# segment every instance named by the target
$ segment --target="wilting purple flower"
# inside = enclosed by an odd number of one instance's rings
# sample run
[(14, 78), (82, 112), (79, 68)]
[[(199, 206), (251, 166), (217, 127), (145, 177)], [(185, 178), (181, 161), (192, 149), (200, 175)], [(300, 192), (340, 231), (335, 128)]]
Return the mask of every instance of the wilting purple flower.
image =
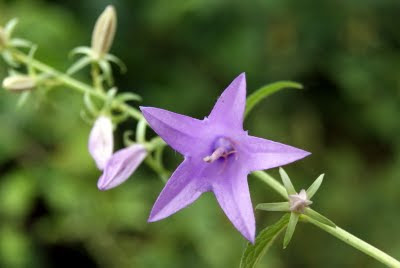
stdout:
[(102, 175), (99, 180), (97, 185), (100, 190), (107, 190), (115, 187), (119, 185), (129, 178), (145, 158), (147, 155), (147, 151), (143, 145), (139, 144), (135, 144), (120, 150), (114, 153), (105, 166), (104, 171)]
[(105, 116), (99, 116), (95, 122), (90, 134), (89, 138), (88, 149), (91, 155), (95, 161), (97, 166), (101, 170), (103, 170), (107, 162), (110, 158), (113, 152), (113, 128), (112, 123), (110, 118)]
[(247, 176), (251, 171), (267, 169), (284, 165), (309, 155), (309, 153), (296, 148), (268, 140), (250, 136), (243, 129), (243, 118), (246, 100), (246, 87), (245, 74), (241, 74), (231, 83), (218, 100), (207, 119), (200, 120), (153, 107), (141, 107), (144, 116), (156, 133), (174, 149), (184, 155), (184, 160), (171, 177), (159, 196), (150, 214), (149, 221), (157, 221), (169, 216), (192, 203), (204, 192), (213, 191), (222, 209), (233, 224), (249, 241), (254, 242), (255, 234), (255, 220), (247, 180)]

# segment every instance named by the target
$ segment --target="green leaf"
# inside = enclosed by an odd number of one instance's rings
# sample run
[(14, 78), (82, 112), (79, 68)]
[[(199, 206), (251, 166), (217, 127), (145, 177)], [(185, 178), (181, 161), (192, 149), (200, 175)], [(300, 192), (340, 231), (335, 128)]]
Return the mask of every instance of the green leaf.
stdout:
[(334, 223), (330, 220), (324, 216), (313, 210), (309, 208), (306, 208), (304, 214), (315, 220), (316, 220), (324, 224), (332, 227), (336, 227), (335, 223)]
[(262, 203), (257, 205), (256, 208), (256, 209), (268, 211), (283, 211), (287, 212), (290, 211), (289, 207), (289, 203), (287, 202), (279, 202), (275, 203)]
[(285, 214), (279, 221), (272, 225), (267, 227), (263, 230), (260, 233), (256, 238), (255, 244), (248, 243), (248, 244), (242, 256), (240, 264), (240, 268), (251, 268), (255, 267), (260, 260), (271, 246), (275, 240), (279, 235), (286, 227), (289, 221), (289, 214)]
[(295, 82), (289, 81), (279, 81), (267, 85), (260, 88), (253, 93), (247, 98), (246, 105), (245, 117), (249, 114), (252, 109), (262, 100), (272, 94), (282, 89), (287, 88), (301, 89), (304, 87), (300, 84)]
[(293, 185), (289, 177), (286, 172), (285, 172), (283, 168), (279, 168), (279, 172), (282, 179), (282, 181), (285, 187), (288, 194), (289, 195), (293, 195), (297, 193), (295, 190)]
[(289, 243), (292, 237), (296, 227), (300, 214), (292, 212), (290, 215), (290, 218), (286, 231), (283, 244), (283, 248), (285, 249)]
[(313, 183), (307, 190), (307, 198), (310, 200), (318, 190), (323, 180), (324, 176), (324, 174), (321, 174)]

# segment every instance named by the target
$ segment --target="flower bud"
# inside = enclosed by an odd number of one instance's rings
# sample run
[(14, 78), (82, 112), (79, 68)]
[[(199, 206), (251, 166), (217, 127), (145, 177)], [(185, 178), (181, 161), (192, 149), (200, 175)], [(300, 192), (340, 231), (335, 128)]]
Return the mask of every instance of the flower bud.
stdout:
[(309, 200), (306, 192), (303, 188), (299, 193), (291, 195), (289, 195), (289, 207), (290, 211), (300, 213), (304, 213), (305, 209), (306, 208), (313, 203), (313, 202)]
[(113, 6), (109, 5), (106, 8), (97, 20), (92, 34), (92, 49), (98, 57), (100, 57), (105, 54), (109, 51), (113, 41), (116, 29), (117, 19), (116, 12)]
[(95, 122), (92, 129), (90, 133), (88, 147), (89, 152), (94, 159), (97, 166), (100, 170), (103, 170), (107, 162), (111, 158), (113, 151), (113, 126), (110, 118), (106, 116), (99, 116)]
[(120, 150), (115, 153), (110, 159), (105, 166), (104, 171), (102, 175), (99, 180), (97, 185), (100, 190), (107, 190), (115, 187), (127, 180), (147, 156), (147, 150), (143, 145), (139, 144), (135, 144)]
[(19, 92), (28, 91), (34, 89), (36, 85), (36, 80), (33, 78), (27, 75), (14, 75), (12, 76), (6, 77), (3, 81), (2, 86), (7, 90), (13, 92)]

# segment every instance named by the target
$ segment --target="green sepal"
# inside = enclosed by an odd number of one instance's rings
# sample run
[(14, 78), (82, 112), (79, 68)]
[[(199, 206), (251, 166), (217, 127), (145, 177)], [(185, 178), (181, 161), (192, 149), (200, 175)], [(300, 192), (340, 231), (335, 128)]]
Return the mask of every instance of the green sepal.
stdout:
[(21, 93), (17, 103), (17, 108), (19, 109), (25, 105), (28, 99), (31, 94), (31, 91), (26, 91)]
[(287, 202), (279, 202), (275, 203), (262, 203), (257, 205), (256, 208), (256, 209), (268, 211), (279, 211), (288, 212), (290, 211), (289, 207), (289, 203)]
[(248, 97), (246, 102), (246, 106), (245, 117), (249, 114), (252, 109), (262, 100), (272, 94), (282, 89), (287, 88), (301, 89), (304, 87), (300, 84), (295, 82), (289, 81), (279, 81), (264, 86), (257, 90)]
[(101, 70), (103, 74), (103, 76), (109, 86), (112, 86), (114, 82), (113, 79), (112, 73), (112, 69), (110, 64), (108, 61), (104, 60), (100, 60), (98, 63)]
[(285, 187), (288, 194), (289, 195), (293, 195), (297, 193), (295, 190), (293, 185), (288, 175), (284, 170), (283, 168), (279, 168), (279, 172), (283, 183)]
[(68, 69), (66, 73), (69, 75), (71, 75), (82, 69), (90, 64), (92, 60), (89, 57), (85, 56), (84, 56), (76, 62)]
[(4, 28), (4, 32), (6, 33), (6, 38), (10, 38), (15, 28), (18, 23), (18, 19), (16, 18), (12, 18), (14, 19), (9, 20), (6, 24)]
[(115, 63), (120, 69), (121, 73), (125, 73), (127, 70), (127, 68), (123, 61), (114, 55), (110, 54), (106, 54), (105, 57), (106, 60), (110, 62)]
[(140, 97), (139, 95), (129, 92), (125, 92), (127, 93), (121, 93), (116, 96), (116, 98), (117, 100), (122, 102), (133, 101), (142, 101), (141, 95)]
[(304, 214), (311, 218), (324, 224), (332, 227), (336, 227), (335, 223), (330, 220), (324, 216), (313, 210), (309, 208), (306, 208), (304, 212)]
[(322, 183), (323, 182), (324, 174), (321, 174), (313, 183), (307, 190), (306, 192), (307, 194), (307, 198), (310, 200), (318, 190)]
[(283, 244), (283, 248), (285, 249), (291, 240), (295, 230), (297, 224), (300, 216), (300, 214), (293, 212), (291, 214), (290, 212), (290, 217), (289, 221), (284, 238)]
[(289, 215), (285, 214), (281, 219), (274, 224), (267, 227), (258, 234), (260, 235), (257, 236), (254, 244), (248, 243), (242, 255), (240, 264), (240, 268), (254, 268), (261, 259), (265, 254), (282, 231), (285, 229), (288, 224), (289, 220)]

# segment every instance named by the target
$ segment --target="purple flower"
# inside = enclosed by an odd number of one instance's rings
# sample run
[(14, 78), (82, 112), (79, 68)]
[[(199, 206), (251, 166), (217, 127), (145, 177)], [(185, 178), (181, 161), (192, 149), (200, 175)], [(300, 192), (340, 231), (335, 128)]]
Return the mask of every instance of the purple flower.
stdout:
[(126, 181), (137, 168), (146, 157), (147, 155), (147, 151), (143, 145), (139, 144), (135, 144), (120, 150), (114, 153), (105, 166), (104, 171), (102, 175), (99, 180), (97, 185), (100, 190), (107, 190), (115, 187)]
[(88, 149), (91, 155), (95, 161), (97, 166), (101, 170), (103, 170), (107, 162), (110, 158), (113, 152), (113, 128), (112, 123), (110, 118), (105, 116), (99, 116), (95, 122), (90, 134), (89, 138)]
[(284, 165), (309, 155), (309, 153), (293, 147), (264, 139), (250, 136), (243, 129), (243, 118), (246, 100), (246, 87), (245, 74), (241, 74), (234, 80), (222, 94), (208, 117), (203, 120), (196, 119), (157, 108), (147, 107), (141, 107), (144, 116), (149, 124), (160, 137), (174, 149), (184, 155), (184, 160), (173, 174), (159, 196), (150, 214), (149, 221), (157, 221), (167, 217), (194, 202), (203, 192), (212, 191), (226, 215), (243, 236), (253, 243), (255, 238), (255, 219), (246, 176), (253, 171), (267, 169)]

